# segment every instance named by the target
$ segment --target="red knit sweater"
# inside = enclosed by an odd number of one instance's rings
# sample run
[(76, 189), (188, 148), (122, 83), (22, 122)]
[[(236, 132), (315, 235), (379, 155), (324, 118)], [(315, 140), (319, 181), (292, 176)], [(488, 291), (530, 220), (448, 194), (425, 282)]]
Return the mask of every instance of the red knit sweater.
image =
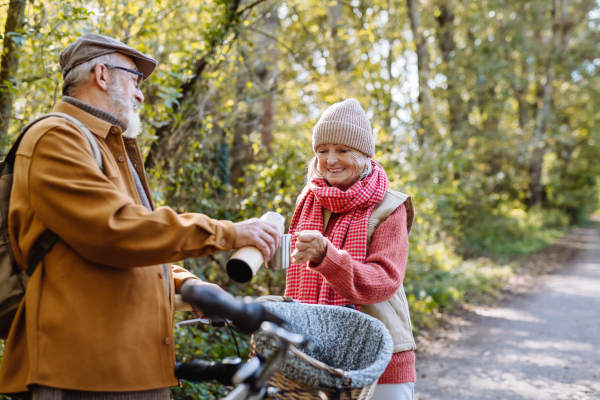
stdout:
[[(389, 299), (398, 291), (403, 282), (408, 256), (408, 236), (406, 220), (407, 216), (405, 206), (401, 205), (386, 219), (379, 225), (372, 237), (365, 263), (361, 263), (355, 260), (345, 251), (337, 249), (329, 243), (325, 257), (319, 265), (310, 263), (309, 267), (322, 275), (337, 293), (355, 304), (375, 304)], [(416, 382), (416, 377), (414, 351), (410, 350), (393, 354), (391, 361), (378, 382), (378, 384)], [(339, 214), (332, 214), (324, 237), (329, 238)]]

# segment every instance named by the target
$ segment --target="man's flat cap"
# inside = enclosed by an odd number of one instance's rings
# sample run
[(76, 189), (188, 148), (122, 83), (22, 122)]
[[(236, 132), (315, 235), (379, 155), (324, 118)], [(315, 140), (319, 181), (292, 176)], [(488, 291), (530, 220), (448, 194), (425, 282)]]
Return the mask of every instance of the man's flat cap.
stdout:
[(150, 57), (110, 37), (89, 33), (80, 37), (61, 52), (59, 59), (62, 71), (63, 79), (74, 67), (98, 57), (117, 52), (132, 57), (139, 71), (144, 74), (144, 80), (148, 78), (153, 72), (158, 62)]

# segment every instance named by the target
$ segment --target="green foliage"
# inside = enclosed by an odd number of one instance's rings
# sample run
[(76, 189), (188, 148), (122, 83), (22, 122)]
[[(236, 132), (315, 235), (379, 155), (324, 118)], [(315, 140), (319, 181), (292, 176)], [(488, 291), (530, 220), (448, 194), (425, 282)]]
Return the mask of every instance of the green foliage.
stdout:
[[(572, 0), (556, 11), (551, 0), (511, 2), (496, 0), (463, 2), (448, 0), (421, 0), (417, 3), (428, 62), (419, 65), (416, 42), (405, 0), (320, 1), (316, 0), (217, 1), (209, 0), (111, 0), (85, 1), (34, 0), (28, 3), (27, 22), (22, 32), (2, 32), (22, 44), (18, 74), (3, 83), (1, 94), (15, 99), (9, 137), (1, 138), (4, 151), (26, 122), (47, 111), (60, 99), (61, 77), (57, 55), (77, 37), (90, 31), (112, 36), (158, 59), (157, 71), (144, 84), (142, 152), (157, 162), (147, 171), (155, 202), (182, 212), (202, 212), (212, 217), (236, 221), (276, 210), (290, 221), (298, 195), (304, 186), (305, 162), (312, 156), (311, 131), (325, 107), (348, 97), (357, 98), (369, 116), (377, 144), (375, 159), (386, 168), (391, 188), (412, 194), (416, 217), (410, 239), (410, 255), (404, 283), (415, 328), (431, 325), (438, 313), (450, 310), (461, 301), (476, 301), (479, 294), (498, 290), (512, 274), (514, 256), (536, 252), (561, 236), (571, 225), (585, 223), (599, 206), (600, 140), (598, 31), (600, 15), (594, 0)], [(223, 270), (228, 253), (183, 262), (197, 275), (240, 295), (281, 294), (286, 283), (283, 272), (261, 271), (249, 285), (233, 284)], [(177, 358), (202, 357), (212, 359), (235, 354), (227, 330), (192, 331), (176, 330)], [(174, 398), (211, 398), (226, 393), (219, 385), (186, 385), (172, 392)], [(419, 102), (419, 94), (429, 90), (428, 104)], [(4, 23), (6, 7), (0, 9), (0, 27)]]
[(567, 215), (557, 210), (546, 210), (534, 207), (527, 212), (522, 209), (498, 210), (493, 214), (482, 212), (471, 215), (472, 219), (465, 225), (463, 237), (464, 242), (463, 248), (466, 253), (471, 256), (483, 254), (508, 257), (513, 255), (534, 253), (544, 248), (563, 236), (569, 225), (569, 219)]
[[(182, 362), (190, 361), (194, 359), (203, 359), (209, 361), (217, 361), (227, 357), (237, 357), (232, 336), (227, 328), (219, 328), (201, 327), (183, 327), (174, 331), (176, 339), (175, 349), (177, 361)], [(185, 399), (212, 398), (216, 396), (223, 397), (227, 394), (228, 389), (216, 383), (196, 384), (185, 381), (181, 381), (181, 387), (171, 388), (171, 397), (175, 399)], [(244, 361), (247, 359), (249, 351), (249, 338), (242, 334), (236, 333), (238, 343)], [(190, 314), (189, 316), (177, 315), (176, 321), (194, 317)]]

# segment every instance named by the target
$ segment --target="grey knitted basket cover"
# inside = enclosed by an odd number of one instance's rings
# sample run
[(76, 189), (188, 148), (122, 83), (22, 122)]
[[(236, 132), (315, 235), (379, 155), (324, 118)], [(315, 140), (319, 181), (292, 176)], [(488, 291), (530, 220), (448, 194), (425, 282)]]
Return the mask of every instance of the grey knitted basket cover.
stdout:
[[(312, 351), (306, 348), (299, 349), (307, 355), (332, 367), (342, 369), (346, 378), (351, 378), (351, 388), (359, 388), (366, 387), (376, 382), (388, 365), (393, 353), (393, 340), (388, 330), (382, 322), (361, 312), (338, 306), (313, 305), (283, 302), (265, 302), (262, 306), (289, 322), (284, 327), (290, 331), (302, 334), (314, 344)], [(309, 364), (289, 351), (283, 366), (280, 371), (285, 377), (317, 389), (340, 389), (344, 382), (343, 378)], [(258, 352), (267, 356), (275, 351), (275, 341), (263, 334), (257, 333), (254, 338)]]

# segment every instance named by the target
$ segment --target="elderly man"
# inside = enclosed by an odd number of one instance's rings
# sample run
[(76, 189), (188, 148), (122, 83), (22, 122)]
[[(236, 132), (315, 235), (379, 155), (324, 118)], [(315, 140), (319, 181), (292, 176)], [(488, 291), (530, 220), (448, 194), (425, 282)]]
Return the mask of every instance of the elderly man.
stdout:
[(214, 220), (202, 214), (177, 214), (166, 206), (154, 209), (136, 137), (141, 126), (136, 108), (144, 99), (139, 85), (155, 70), (155, 60), (113, 39), (89, 33), (79, 38), (61, 53), (60, 59), (64, 80), (63, 100), (52, 110), (74, 116), (93, 133), (101, 151), (104, 167), (100, 170), (85, 135), (66, 119), (51, 117), (34, 124), (23, 138), (17, 153), (9, 219), (9, 227), (15, 257), (22, 268), (28, 264), (40, 236), (53, 232), (60, 238), (31, 276), (26, 293), (12, 324), (0, 369), (0, 393), (23, 393), (36, 399), (169, 399), (168, 387), (178, 384), (174, 374), (173, 319), (175, 295), (187, 279), (198, 279), (178, 266), (166, 267), (167, 263), (255, 244), (269, 259), (279, 242), (277, 228), (256, 219), (238, 223)]

